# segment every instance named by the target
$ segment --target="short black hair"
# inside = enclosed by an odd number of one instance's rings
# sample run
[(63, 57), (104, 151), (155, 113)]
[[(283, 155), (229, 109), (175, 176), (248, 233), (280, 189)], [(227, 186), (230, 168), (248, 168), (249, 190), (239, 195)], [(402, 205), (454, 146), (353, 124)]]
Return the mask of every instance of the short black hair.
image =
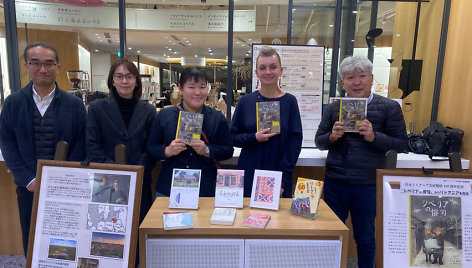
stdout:
[(51, 45), (47, 43), (43, 42), (33, 42), (35, 43), (28, 44), (24, 50), (24, 61), (27, 62), (28, 58), (28, 52), (31, 48), (36, 47), (41, 47), (49, 49), (53, 51), (55, 55), (56, 61), (56, 63), (59, 63), (59, 58), (57, 50)]
[(208, 77), (205, 72), (201, 69), (194, 67), (186, 67), (182, 72), (179, 81), (180, 87), (182, 87), (183, 89), (184, 84), (190, 79), (191, 79), (195, 82), (197, 82), (201, 79), (202, 79), (206, 82), (208, 81)]

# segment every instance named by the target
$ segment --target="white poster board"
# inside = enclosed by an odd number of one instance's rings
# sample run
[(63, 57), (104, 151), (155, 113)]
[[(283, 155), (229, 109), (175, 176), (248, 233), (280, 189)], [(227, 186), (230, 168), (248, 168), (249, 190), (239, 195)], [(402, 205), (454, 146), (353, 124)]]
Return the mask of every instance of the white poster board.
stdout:
[[(279, 54), (282, 62), (283, 72), (281, 79), (282, 90), (294, 95), (297, 99), (301, 117), (303, 130), (303, 138), (302, 147), (311, 148), (315, 147), (314, 141), (316, 132), (322, 116), (323, 79), (324, 69), (324, 46), (288, 45), (272, 45), (266, 45), (275, 49)], [(257, 44), (253, 44), (252, 71), (252, 90), (256, 91), (257, 78), (255, 74), (256, 61), (260, 48), (265, 45)]]
[[(472, 266), (472, 174), (465, 173), (458, 177), (461, 173), (442, 172), (444, 174), (436, 174), (432, 178), (421, 173), (400, 175), (401, 174), (384, 174), (379, 178), (378, 171), (377, 192), (383, 200), (377, 207), (377, 221), (382, 220), (381, 230), (376, 230), (384, 237), (376, 240), (384, 240), (379, 248), (383, 254), (383, 263), (376, 263), (382, 267), (428, 267), (433, 266), (463, 268)], [(380, 241), (376, 241), (378, 246)]]
[[(90, 164), (90, 168), (81, 168), (79, 163), (42, 160), (38, 162), (37, 185), (35, 192), (28, 257), (29, 267), (123, 267), (134, 266), (139, 208), (142, 179), (143, 167), (105, 164)], [(59, 166), (55, 163), (61, 163), (67, 166)]]

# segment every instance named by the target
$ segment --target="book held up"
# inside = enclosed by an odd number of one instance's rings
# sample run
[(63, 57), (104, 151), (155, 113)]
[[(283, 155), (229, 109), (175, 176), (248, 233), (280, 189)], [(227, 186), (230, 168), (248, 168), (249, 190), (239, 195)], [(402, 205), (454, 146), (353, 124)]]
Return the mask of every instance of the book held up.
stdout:
[(261, 131), (265, 129), (270, 128), (270, 133), (280, 133), (280, 101), (268, 101), (266, 102), (256, 102), (257, 122), (257, 132)]
[(362, 120), (366, 119), (367, 115), (367, 104), (368, 98), (340, 98), (339, 120), (337, 121), (343, 122), (345, 127), (345, 132), (359, 132), (358, 125)]
[(191, 140), (199, 140), (201, 135), (203, 122), (203, 114), (188, 112), (184, 111), (180, 111), (179, 116), (176, 133), (176, 139), (182, 139), (186, 144), (190, 144)]

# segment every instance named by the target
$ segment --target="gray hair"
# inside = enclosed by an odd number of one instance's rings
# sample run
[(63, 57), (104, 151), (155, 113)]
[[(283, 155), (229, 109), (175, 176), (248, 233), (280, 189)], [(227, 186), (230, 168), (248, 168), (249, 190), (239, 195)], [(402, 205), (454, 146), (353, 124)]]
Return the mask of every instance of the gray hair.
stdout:
[(341, 78), (342, 79), (343, 79), (345, 74), (347, 73), (351, 73), (355, 71), (368, 71), (371, 75), (373, 70), (373, 65), (371, 61), (367, 58), (365, 56), (357, 55), (355, 56), (351, 56), (347, 57), (341, 62), (339, 70), (339, 74)]

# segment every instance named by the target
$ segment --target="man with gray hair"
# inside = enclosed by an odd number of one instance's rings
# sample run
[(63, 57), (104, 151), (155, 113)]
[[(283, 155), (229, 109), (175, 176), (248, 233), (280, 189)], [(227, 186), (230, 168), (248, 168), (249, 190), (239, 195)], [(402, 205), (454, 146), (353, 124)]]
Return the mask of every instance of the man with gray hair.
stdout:
[(67, 161), (82, 161), (85, 157), (85, 108), (81, 99), (61, 90), (55, 82), (60, 69), (58, 53), (52, 46), (46, 43), (37, 42), (28, 45), (24, 51), (24, 65), (31, 81), (26, 87), (12, 94), (6, 98), (0, 117), (0, 147), (7, 166), (13, 174), (17, 195), (24, 250), (25, 256), (27, 251), (33, 199), (36, 182), (36, 173), (37, 159), (53, 159), (57, 142), (65, 140), (68, 144)]
[(346, 57), (340, 65), (341, 84), (348, 97), (361, 98), (367, 98), (367, 118), (360, 122), (358, 126), (359, 132), (344, 132), (345, 126), (339, 119), (340, 101), (329, 104), (324, 113), (315, 137), (315, 142), (318, 148), (324, 150), (329, 150), (326, 162), (326, 169), (324, 191), (324, 200), (344, 223), (350, 212), (357, 249), (359, 267), (374, 267), (375, 257), (375, 231), (376, 201), (376, 169), (384, 168), (386, 151), (393, 149), (399, 152), (403, 152), (407, 145), (407, 133), (401, 109), (398, 103), (394, 101), (371, 92), (373, 81), (373, 66), (369, 59), (363, 56)]

